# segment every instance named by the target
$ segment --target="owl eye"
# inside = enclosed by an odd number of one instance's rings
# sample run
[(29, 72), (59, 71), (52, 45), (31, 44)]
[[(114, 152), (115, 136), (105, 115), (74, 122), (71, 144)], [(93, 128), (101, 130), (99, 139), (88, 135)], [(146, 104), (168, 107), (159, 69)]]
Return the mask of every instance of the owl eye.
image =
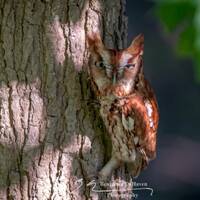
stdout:
[(106, 67), (104, 63), (101, 61), (99, 62), (95, 62), (95, 66), (102, 68), (105, 68)]
[(135, 64), (128, 64), (123, 67), (129, 68), (134, 67), (135, 67)]

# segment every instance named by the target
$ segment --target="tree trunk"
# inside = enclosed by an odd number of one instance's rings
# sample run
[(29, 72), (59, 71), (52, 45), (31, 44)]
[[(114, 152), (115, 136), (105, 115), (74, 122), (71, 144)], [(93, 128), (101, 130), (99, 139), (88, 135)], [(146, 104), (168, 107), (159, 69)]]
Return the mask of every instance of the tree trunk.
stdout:
[(126, 41), (127, 21), (124, 15), (125, 0), (17, 0), (0, 0), (0, 200), (11, 199), (57, 200), (80, 199), (121, 199), (123, 194), (127, 200), (131, 195), (130, 191), (123, 192), (119, 188), (128, 189), (132, 187), (123, 184), (130, 182), (130, 176), (126, 176), (123, 168), (116, 171), (111, 180), (114, 188), (121, 191), (113, 192), (101, 191), (109, 188), (106, 182), (103, 187), (92, 178), (103, 166), (109, 157), (110, 149), (106, 131), (100, 117), (98, 109), (94, 104), (94, 97), (90, 88), (90, 84), (87, 74), (87, 67), (88, 55), (86, 39), (86, 34), (91, 31), (101, 30), (105, 44), (109, 47), (121, 48), (125, 46)]

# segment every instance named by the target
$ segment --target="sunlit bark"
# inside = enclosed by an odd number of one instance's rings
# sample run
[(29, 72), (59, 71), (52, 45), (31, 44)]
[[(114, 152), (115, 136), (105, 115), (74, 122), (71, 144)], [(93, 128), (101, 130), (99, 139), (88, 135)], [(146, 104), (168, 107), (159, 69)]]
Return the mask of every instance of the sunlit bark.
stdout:
[[(124, 14), (124, 0), (90, 0), (34, 0), (30, 1), (18, 0), (0, 0), (0, 200), (9, 199), (36, 199), (40, 200), (55, 199), (111, 199), (111, 193), (114, 199), (120, 199), (120, 192), (110, 193), (99, 193), (92, 190), (90, 182), (109, 156), (108, 140), (105, 129), (99, 116), (98, 111), (93, 102), (94, 97), (90, 89), (90, 83), (87, 76), (87, 64), (88, 54), (86, 40), (86, 34), (91, 31), (100, 30), (107, 47), (123, 48), (126, 41), (126, 18)], [(126, 176), (123, 168), (112, 177), (112, 181), (126, 183), (130, 178)], [(123, 189), (131, 188), (121, 184)]]

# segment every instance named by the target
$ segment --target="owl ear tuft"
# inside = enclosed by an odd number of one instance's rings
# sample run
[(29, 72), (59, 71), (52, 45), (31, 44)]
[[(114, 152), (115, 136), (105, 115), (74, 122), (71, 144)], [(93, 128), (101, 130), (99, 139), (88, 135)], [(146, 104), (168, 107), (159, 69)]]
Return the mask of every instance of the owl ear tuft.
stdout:
[(94, 32), (89, 35), (87, 35), (87, 43), (88, 41), (90, 51), (98, 53), (100, 53), (105, 47), (103, 43), (99, 32)]
[(129, 53), (136, 55), (143, 55), (144, 43), (144, 36), (143, 34), (139, 34), (139, 35), (135, 37), (131, 44), (128, 48), (129, 49), (127, 49)]

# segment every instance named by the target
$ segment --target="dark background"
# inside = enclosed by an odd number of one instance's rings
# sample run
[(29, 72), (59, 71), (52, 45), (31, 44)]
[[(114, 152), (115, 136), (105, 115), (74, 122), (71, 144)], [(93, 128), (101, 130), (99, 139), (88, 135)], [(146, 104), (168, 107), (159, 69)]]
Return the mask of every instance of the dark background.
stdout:
[(200, 100), (200, 84), (195, 81), (195, 74), (193, 60), (178, 57), (175, 51), (176, 40), (170, 34), (165, 32), (163, 27), (155, 13), (155, 2), (146, 0), (127, 0), (127, 7), (126, 9), (129, 21), (128, 42), (129, 44), (138, 33), (143, 33), (145, 37), (144, 64), (145, 75), (150, 81), (156, 93), (160, 111), (160, 119), (158, 135), (157, 158), (151, 162), (147, 169), (134, 181), (141, 182), (147, 182), (149, 187), (154, 188), (154, 193), (151, 197), (148, 191), (136, 191), (140, 196), (136, 199), (148, 200), (146, 199), (165, 200), (177, 200), (200, 199), (200, 108), (199, 104)]

